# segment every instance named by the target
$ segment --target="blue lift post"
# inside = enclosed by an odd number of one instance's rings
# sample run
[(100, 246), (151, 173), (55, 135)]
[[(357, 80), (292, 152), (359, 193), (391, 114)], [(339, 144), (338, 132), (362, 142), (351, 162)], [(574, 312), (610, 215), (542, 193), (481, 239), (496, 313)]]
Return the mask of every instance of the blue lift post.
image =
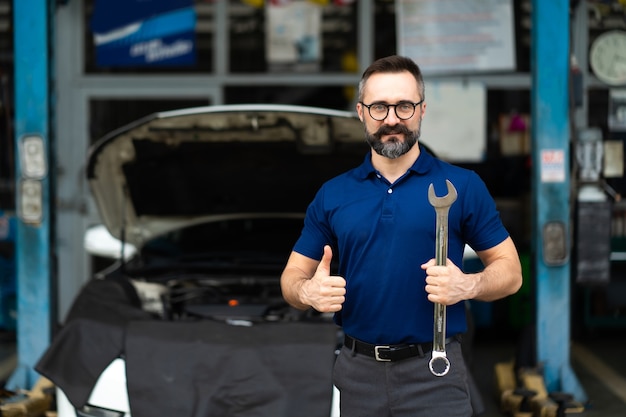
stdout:
[[(52, 269), (50, 240), (50, 183), (48, 174), (39, 172), (39, 168), (48, 167), (50, 95), (50, 14), (52, 0), (21, 0), (13, 2), (14, 44), (16, 165), (16, 194), (18, 213), (16, 236), (17, 334), (17, 367), (7, 384), (12, 388), (30, 389), (40, 377), (33, 367), (49, 344), (51, 335), (51, 273)], [(35, 173), (25, 171), (25, 143), (30, 143), (38, 156)], [(23, 196), (25, 190), (41, 190), (40, 196), (35, 195), (25, 206)], [(34, 138), (34, 142), (26, 142), (25, 138)], [(20, 216), (24, 212), (36, 217)]]
[(570, 179), (569, 78), (570, 59), (569, 40), (569, 0), (532, 0), (532, 85), (533, 189), (533, 232), (535, 247), (534, 271), (536, 276), (537, 310), (536, 344), (537, 360), (544, 373), (544, 381), (549, 392), (567, 392), (580, 401), (587, 401), (586, 395), (571, 367), (570, 360), (570, 249)]

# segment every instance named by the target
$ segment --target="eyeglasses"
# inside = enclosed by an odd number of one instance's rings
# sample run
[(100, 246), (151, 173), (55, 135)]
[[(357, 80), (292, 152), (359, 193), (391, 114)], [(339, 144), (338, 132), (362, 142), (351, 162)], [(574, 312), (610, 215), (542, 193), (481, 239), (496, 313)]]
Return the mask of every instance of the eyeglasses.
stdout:
[(367, 108), (372, 119), (378, 121), (382, 121), (388, 116), (389, 108), (394, 107), (395, 114), (399, 119), (404, 120), (410, 119), (415, 114), (415, 109), (418, 105), (422, 104), (424, 100), (415, 103), (407, 101), (402, 101), (396, 104), (374, 103), (368, 105), (362, 102), (359, 102)]

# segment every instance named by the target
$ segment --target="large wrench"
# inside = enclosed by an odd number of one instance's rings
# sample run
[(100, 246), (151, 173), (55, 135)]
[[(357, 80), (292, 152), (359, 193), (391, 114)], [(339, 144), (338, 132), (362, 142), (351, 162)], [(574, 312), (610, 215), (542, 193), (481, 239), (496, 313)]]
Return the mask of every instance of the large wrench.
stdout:
[[(442, 197), (437, 197), (435, 193), (433, 184), (431, 183), (428, 190), (428, 198), (431, 205), (435, 208), (436, 214), (436, 265), (445, 266), (448, 252), (448, 217), (449, 209), (457, 198), (457, 191), (450, 181), (446, 179), (448, 194)], [(446, 329), (446, 306), (440, 303), (434, 303), (434, 322), (433, 347), (429, 367), (432, 374), (439, 377), (447, 374), (450, 368), (450, 363), (446, 355), (445, 347)]]

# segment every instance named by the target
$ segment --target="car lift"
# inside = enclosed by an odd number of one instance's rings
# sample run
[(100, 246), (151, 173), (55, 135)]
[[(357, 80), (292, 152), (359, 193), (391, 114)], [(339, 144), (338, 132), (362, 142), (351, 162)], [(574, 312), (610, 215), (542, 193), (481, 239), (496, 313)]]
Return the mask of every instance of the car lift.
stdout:
[(569, 84), (570, 62), (569, 22), (570, 0), (546, 1), (534, 0), (532, 4), (532, 54), (531, 58), (532, 76), (531, 105), (532, 112), (533, 210), (534, 273), (536, 278), (536, 354), (548, 392), (568, 392), (580, 401), (586, 402), (586, 395), (573, 372), (570, 362), (570, 246), (570, 173)]

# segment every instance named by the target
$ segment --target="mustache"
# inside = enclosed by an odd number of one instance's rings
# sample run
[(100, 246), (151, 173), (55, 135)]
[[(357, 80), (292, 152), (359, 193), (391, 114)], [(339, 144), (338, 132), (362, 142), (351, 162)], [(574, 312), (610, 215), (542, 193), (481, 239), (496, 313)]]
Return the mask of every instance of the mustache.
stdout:
[(403, 125), (399, 124), (400, 125), (389, 126), (391, 125), (383, 125), (375, 132), (375, 136), (379, 138), (384, 135), (401, 134), (408, 135), (411, 133), (407, 127)]

